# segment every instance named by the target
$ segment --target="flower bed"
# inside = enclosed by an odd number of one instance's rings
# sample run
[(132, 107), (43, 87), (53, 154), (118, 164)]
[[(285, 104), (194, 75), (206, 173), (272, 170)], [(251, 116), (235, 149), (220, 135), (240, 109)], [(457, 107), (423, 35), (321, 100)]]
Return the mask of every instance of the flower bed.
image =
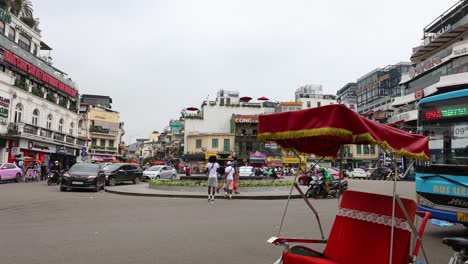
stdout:
[[(174, 181), (154, 180), (149, 181), (149, 188), (164, 190), (194, 192), (205, 191), (208, 185), (206, 181)], [(266, 181), (258, 181), (240, 182), (239, 187), (240, 191), (257, 191), (284, 191), (289, 189), (293, 183), (293, 181)]]

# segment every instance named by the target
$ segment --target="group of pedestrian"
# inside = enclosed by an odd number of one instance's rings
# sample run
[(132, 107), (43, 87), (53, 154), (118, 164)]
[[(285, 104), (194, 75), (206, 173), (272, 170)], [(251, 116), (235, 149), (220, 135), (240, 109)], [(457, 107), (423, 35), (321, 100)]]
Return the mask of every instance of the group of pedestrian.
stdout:
[(214, 203), (215, 198), (215, 194), (218, 193), (222, 189), (224, 192), (224, 197), (229, 199), (233, 199), (233, 192), (237, 184), (234, 178), (238, 176), (235, 165), (234, 161), (227, 161), (226, 166), (223, 173), (221, 178), (223, 180), (222, 184), (218, 184), (218, 169), (221, 167), (217, 160), (216, 156), (210, 156), (205, 170), (208, 175), (208, 202)]

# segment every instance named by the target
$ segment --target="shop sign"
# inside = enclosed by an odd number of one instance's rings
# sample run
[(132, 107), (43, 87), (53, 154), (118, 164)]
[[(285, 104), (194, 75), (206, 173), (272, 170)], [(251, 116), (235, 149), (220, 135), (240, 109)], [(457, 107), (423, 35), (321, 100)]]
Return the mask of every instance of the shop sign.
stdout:
[(299, 158), (296, 158), (287, 157), (283, 158), (283, 163), (294, 164), (300, 163), (299, 162)]
[(235, 118), (235, 123), (258, 123), (258, 118), (248, 117), (249, 118), (245, 117), (239, 117)]
[(0, 125), (6, 126), (8, 124), (8, 120), (10, 103), (10, 99), (6, 98), (0, 96)]
[(22, 153), (19, 147), (12, 147), (11, 150), (11, 155), (20, 155)]
[(410, 78), (413, 78), (435, 67), (442, 63), (444, 61), (439, 57), (424, 63), (422, 66), (415, 68), (417, 69), (410, 69), (409, 72)]
[(264, 153), (262, 153), (258, 151), (254, 152), (250, 152), (249, 154), (249, 158), (252, 159), (264, 159), (266, 158), (266, 154)]
[(58, 154), (62, 154), (73, 155), (71, 156), (75, 155), (75, 150), (73, 149), (62, 146), (61, 147), (57, 147), (56, 149), (56, 153)]
[(10, 13), (4, 10), (0, 9), (0, 20), (4, 21), (4, 22), (9, 24), (10, 22), (11, 24), (11, 17)]
[(435, 33), (428, 33), (432, 35), (428, 35), (425, 40), (425, 45), (427, 45), (442, 35), (446, 33), (451, 31), (452, 29), (452, 25), (450, 24), (448, 24)]
[(420, 89), (416, 89), (414, 93), (414, 96), (416, 100), (417, 101), (421, 100), (424, 96), (424, 89), (422, 88), (418, 88)]
[(380, 86), (381, 82), (382, 82), (390, 78), (390, 76), (388, 73), (375, 79), (370, 83), (366, 84), (363, 88), (364, 89), (368, 89), (373, 88), (379, 86)]
[(35, 151), (45, 152), (49, 153), (53, 153), (57, 150), (56, 149), (54, 145), (50, 145), (45, 143), (41, 143), (32, 141), (21, 140), (20, 143), (20, 148), (25, 149), (27, 149)]
[(62, 82), (59, 81), (50, 75), (29, 63), (15, 55), (7, 49), (4, 53), (4, 60), (10, 64), (31, 75), (58, 89), (63, 92), (75, 98), (77, 94), (76, 90), (75, 90)]

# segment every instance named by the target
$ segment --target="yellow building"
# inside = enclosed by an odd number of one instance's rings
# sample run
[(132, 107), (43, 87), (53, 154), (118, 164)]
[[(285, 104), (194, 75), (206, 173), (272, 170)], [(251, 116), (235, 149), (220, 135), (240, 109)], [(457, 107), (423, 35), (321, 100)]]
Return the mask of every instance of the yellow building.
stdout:
[(90, 159), (96, 161), (101, 161), (112, 160), (113, 157), (120, 156), (119, 147), (121, 143), (121, 138), (124, 133), (123, 124), (120, 120), (119, 113), (116, 111), (98, 106), (86, 105), (84, 109), (80, 109), (81, 112), (83, 110), (80, 122), (81, 126), (81, 136), (87, 139), (88, 154)]
[(220, 134), (213, 133), (208, 134), (195, 134), (187, 136), (187, 142), (185, 142), (187, 149), (187, 154), (204, 153), (232, 153), (234, 150), (234, 138), (235, 138), (234, 134), (228, 133), (218, 133)]

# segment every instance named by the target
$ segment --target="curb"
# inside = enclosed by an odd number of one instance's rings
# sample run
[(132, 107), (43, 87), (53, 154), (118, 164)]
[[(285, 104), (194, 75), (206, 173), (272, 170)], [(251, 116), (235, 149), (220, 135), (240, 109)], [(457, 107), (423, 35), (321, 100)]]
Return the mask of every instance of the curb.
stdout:
[[(186, 198), (195, 198), (199, 199), (201, 198), (205, 199), (207, 195), (181, 194), (174, 194), (160, 193), (162, 194), (154, 193), (136, 193), (120, 191), (112, 190), (108, 190), (106, 187), (105, 192), (120, 195), (134, 196), (153, 197)], [(256, 196), (252, 195), (247, 196), (234, 196), (234, 200), (273, 200), (288, 199), (288, 195), (258, 195)], [(302, 197), (297, 194), (295, 195), (291, 195), (291, 199), (298, 199)], [(217, 199), (222, 199), (221, 197)]]

